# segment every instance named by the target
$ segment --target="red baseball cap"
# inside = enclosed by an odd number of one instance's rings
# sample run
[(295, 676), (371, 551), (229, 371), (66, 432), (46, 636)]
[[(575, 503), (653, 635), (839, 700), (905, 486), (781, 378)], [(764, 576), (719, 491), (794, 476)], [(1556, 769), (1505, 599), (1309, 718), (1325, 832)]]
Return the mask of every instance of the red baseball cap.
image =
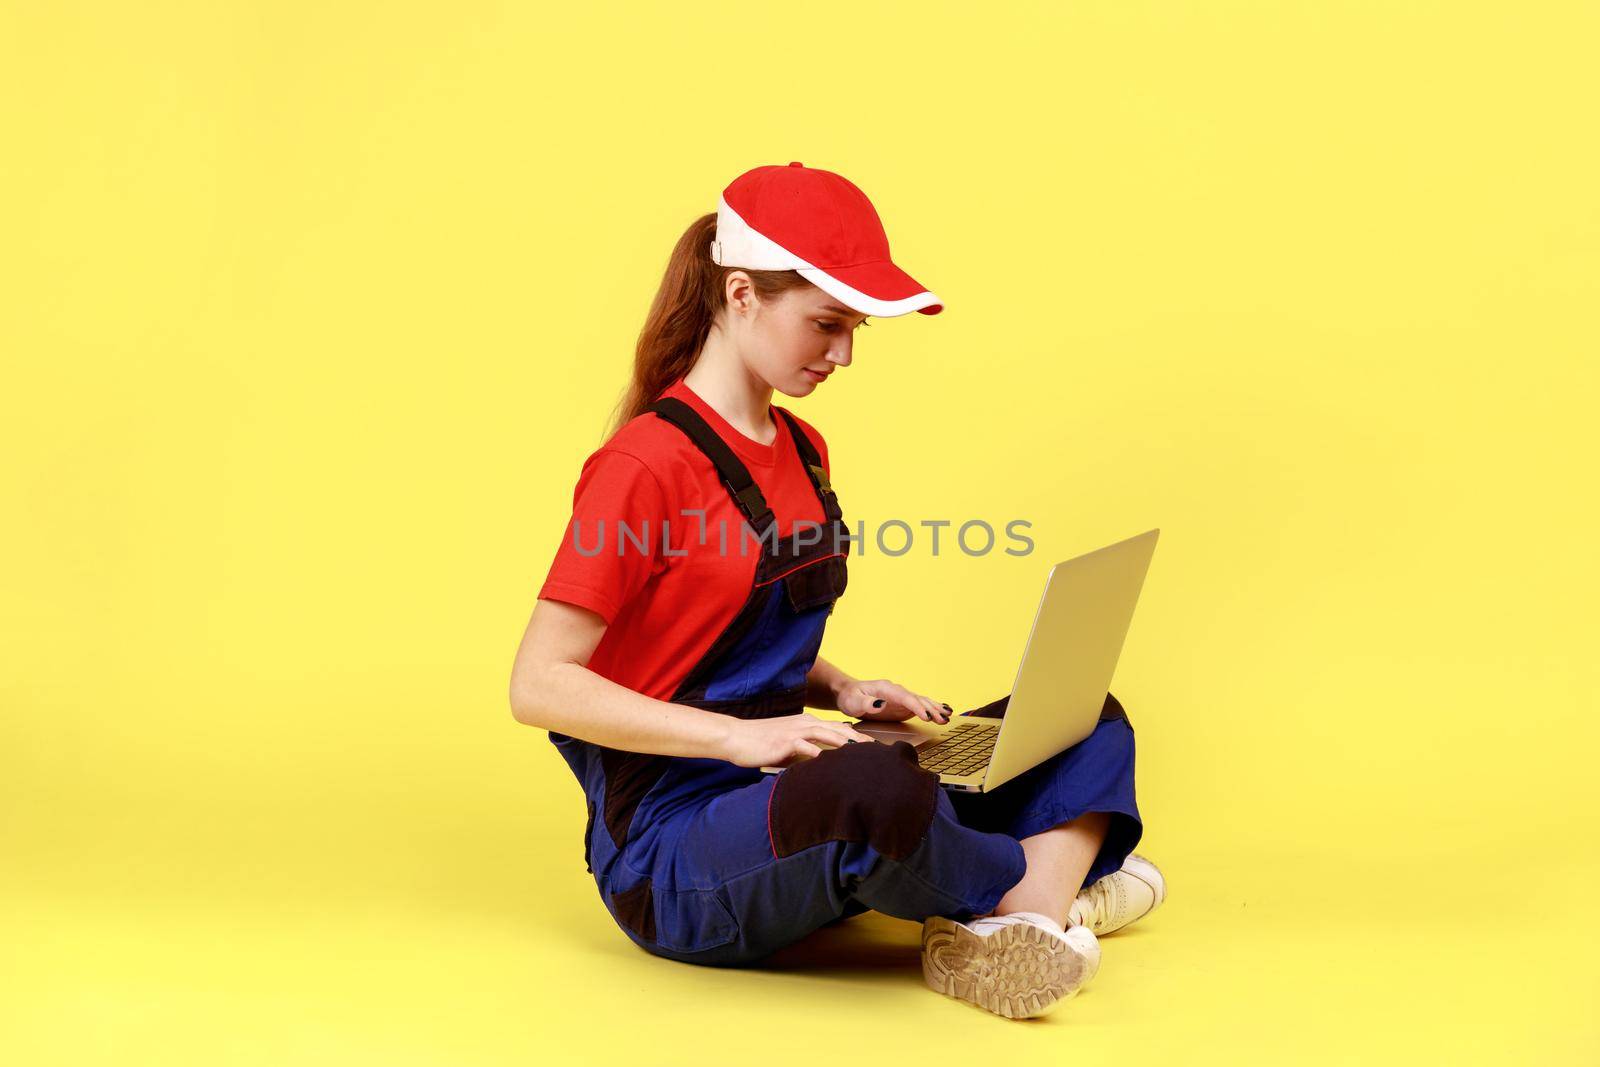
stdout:
[(719, 198), (716, 234), (709, 253), (717, 265), (762, 270), (792, 270), (857, 312), (889, 318), (915, 311), (934, 315), (943, 309), (941, 300), (891, 261), (887, 236), (874, 206), (859, 188), (838, 174), (792, 162), (786, 166), (768, 165), (748, 170), (727, 186)]

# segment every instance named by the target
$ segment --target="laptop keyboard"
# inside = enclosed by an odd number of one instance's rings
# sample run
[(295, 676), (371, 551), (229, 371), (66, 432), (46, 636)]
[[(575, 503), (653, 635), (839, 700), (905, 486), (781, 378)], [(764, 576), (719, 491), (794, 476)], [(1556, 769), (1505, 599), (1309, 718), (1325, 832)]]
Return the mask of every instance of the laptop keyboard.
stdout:
[(925, 769), (943, 774), (962, 775), (974, 773), (982, 769), (989, 761), (1000, 727), (994, 724), (962, 724), (952, 729), (939, 742), (920, 748), (917, 752), (919, 764)]

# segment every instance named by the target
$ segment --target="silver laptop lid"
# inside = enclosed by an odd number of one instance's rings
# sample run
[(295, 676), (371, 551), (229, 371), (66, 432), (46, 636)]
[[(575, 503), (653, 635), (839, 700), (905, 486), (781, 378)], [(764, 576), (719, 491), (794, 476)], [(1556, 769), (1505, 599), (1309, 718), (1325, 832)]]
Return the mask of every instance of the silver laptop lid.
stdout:
[(1105, 701), (1159, 533), (1157, 528), (1056, 565), (1051, 569), (1006, 706), (1004, 720), (982, 787), (986, 792), (1087, 737), (1094, 730)]

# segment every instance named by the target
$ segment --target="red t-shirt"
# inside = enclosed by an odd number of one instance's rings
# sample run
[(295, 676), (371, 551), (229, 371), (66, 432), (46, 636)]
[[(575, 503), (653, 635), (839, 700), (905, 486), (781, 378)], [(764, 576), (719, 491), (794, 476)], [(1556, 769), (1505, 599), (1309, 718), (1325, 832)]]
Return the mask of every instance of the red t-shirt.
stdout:
[[(710, 461), (677, 426), (649, 411), (629, 421), (584, 462), (574, 494), (573, 514), (538, 597), (580, 605), (599, 614), (608, 625), (587, 666), (599, 675), (653, 698), (670, 700), (679, 684), (735, 616), (749, 596), (763, 544), (743, 533), (745, 520)], [(739, 432), (679, 379), (661, 394), (687, 402), (729, 446), (750, 471), (776, 518), (780, 537), (793, 537), (798, 522), (825, 524), (825, 515), (786, 425), (775, 412), (771, 417), (778, 433), (772, 445), (763, 445)], [(830, 473), (827, 447), (819, 432), (795, 416)], [(703, 508), (705, 522), (691, 512)]]

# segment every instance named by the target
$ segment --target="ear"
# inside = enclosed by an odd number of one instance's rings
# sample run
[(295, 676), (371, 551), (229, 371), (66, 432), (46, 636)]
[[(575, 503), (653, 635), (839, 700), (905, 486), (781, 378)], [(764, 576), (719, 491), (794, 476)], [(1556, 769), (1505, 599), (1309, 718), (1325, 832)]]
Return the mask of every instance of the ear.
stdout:
[(757, 298), (753, 284), (748, 274), (741, 270), (733, 270), (726, 275), (724, 281), (724, 292), (725, 302), (730, 312), (736, 314), (745, 314), (755, 309)]

